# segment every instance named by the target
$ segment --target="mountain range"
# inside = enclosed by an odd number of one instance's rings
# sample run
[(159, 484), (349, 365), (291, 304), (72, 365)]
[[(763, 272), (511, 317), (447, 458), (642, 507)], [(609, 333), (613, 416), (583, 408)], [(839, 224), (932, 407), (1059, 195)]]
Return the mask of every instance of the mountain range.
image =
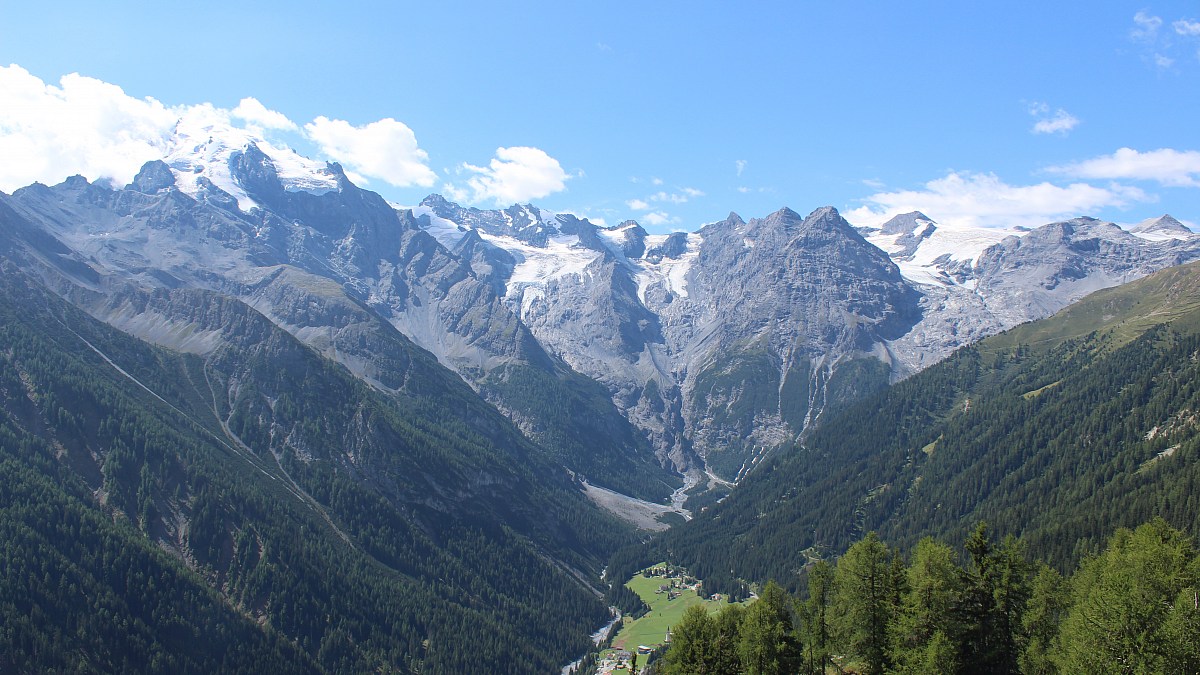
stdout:
[[(1129, 229), (1086, 217), (1013, 232), (943, 226), (921, 213), (900, 214), (877, 229), (855, 228), (830, 206), (802, 215), (787, 208), (748, 221), (735, 214), (690, 233), (651, 234), (632, 220), (611, 227), (526, 204), (491, 210), (463, 207), (435, 194), (406, 209), (354, 184), (337, 164), (316, 163), (237, 128), (179, 127), (169, 149), (124, 187), (79, 177), (0, 194), (0, 250), (8, 325), (22, 325), (5, 346), (5, 450), (13, 467), (31, 462), (37, 470), (13, 483), (25, 491), (50, 490), (71, 516), (101, 523), (114, 550), (140, 542), (138, 568), (168, 575), (195, 600), (242, 617), (247, 654), (273, 648), (304, 667), (355, 670), (403, 662), (402, 670), (516, 672), (504, 645), (521, 644), (521, 658), (544, 670), (566, 662), (586, 649), (588, 629), (607, 620), (599, 574), (608, 553), (636, 540), (635, 530), (663, 530), (746, 482), (746, 495), (765, 494), (756, 473), (794, 478), (795, 447), (828, 432), (824, 423), (993, 334), (1055, 313), (1086, 295), (1200, 258), (1200, 238), (1168, 215)], [(164, 610), (108, 607), (129, 621), (162, 630)], [(716, 507), (670, 536), (687, 537), (749, 496)], [(63, 645), (115, 669), (118, 657), (62, 637)], [(55, 579), (87, 565), (87, 552), (61, 553)], [(152, 640), (134, 650), (146, 664), (172, 650)], [(26, 534), (46, 527), (46, 514), (14, 514)], [(211, 653), (179, 667), (203, 670), (221, 666)], [(94, 593), (120, 595), (113, 579), (99, 579)], [(32, 619), (23, 653), (46, 626)], [(840, 534), (811, 541), (811, 546), (844, 544)], [(462, 630), (481, 637), (466, 645), (452, 643)], [(299, 588), (312, 603), (291, 605)]]
[[(161, 345), (174, 346), (166, 325), (154, 326), (100, 300), (106, 284), (128, 283), (147, 288), (201, 287), (237, 297), (301, 340), (375, 384), (390, 382), (375, 348), (362, 346), (361, 331), (395, 328), (381, 340), (406, 338), (435, 356), (531, 436), (559, 449), (564, 464), (594, 484), (655, 502), (686, 484), (738, 480), (766, 453), (799, 437), (822, 415), (937, 362), (959, 347), (1014, 325), (1049, 315), (1090, 292), (1200, 257), (1200, 239), (1168, 215), (1129, 230), (1085, 217), (1024, 232), (942, 227), (920, 212), (897, 216), (877, 230), (857, 230), (828, 206), (803, 217), (787, 208), (747, 222), (735, 214), (690, 233), (651, 235), (634, 221), (608, 227), (523, 204), (500, 210), (467, 209), (434, 194), (412, 209), (399, 208), (352, 184), (337, 165), (321, 165), (234, 128), (211, 126), (179, 129), (165, 159), (147, 164), (130, 185), (113, 189), (76, 177), (54, 187), (35, 185), (17, 191), (4, 203), (66, 252), (40, 258), (44, 277), (96, 316)], [(592, 411), (588, 416), (557, 414), (560, 407)], [(544, 402), (530, 401), (530, 390), (551, 394)]]
[(1197, 425), (1197, 357), (1200, 346), (1200, 263), (1191, 263), (1093, 294), (1046, 319), (1027, 323), (964, 348), (938, 364), (853, 406), (812, 433), (803, 444), (775, 455), (724, 500), (659, 538), (652, 550), (632, 549), (641, 560), (669, 554), (724, 592), (735, 590), (742, 580), (773, 579), (798, 587), (809, 562), (836, 556), (871, 531), (898, 545), (913, 546), (921, 537), (962, 538), (984, 521), (1000, 536), (1019, 536), (1032, 557), (1066, 571), (1099, 551), (1115, 527), (1133, 528), (1158, 516), (1193, 536), (1200, 531), (1200, 436)]

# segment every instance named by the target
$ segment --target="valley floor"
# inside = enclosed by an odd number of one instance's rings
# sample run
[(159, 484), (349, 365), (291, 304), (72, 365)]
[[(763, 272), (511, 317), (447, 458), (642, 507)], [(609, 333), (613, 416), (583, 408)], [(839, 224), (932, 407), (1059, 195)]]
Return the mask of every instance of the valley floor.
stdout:
[(670, 524), (661, 518), (667, 514), (676, 514), (686, 519), (692, 518), (690, 512), (682, 506), (683, 502), (679, 497), (691, 485), (685, 484), (673, 497), (671, 505), (659, 504), (639, 499), (585, 482), (584, 487), (588, 498), (605, 510), (643, 530), (652, 531), (662, 531), (668, 529)]

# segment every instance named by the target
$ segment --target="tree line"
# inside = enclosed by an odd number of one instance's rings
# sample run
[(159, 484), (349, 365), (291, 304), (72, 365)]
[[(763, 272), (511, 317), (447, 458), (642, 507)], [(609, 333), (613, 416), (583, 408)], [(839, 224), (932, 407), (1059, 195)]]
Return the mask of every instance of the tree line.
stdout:
[(941, 541), (925, 537), (906, 556), (870, 532), (838, 559), (809, 565), (804, 596), (792, 596), (771, 581), (749, 607), (729, 606), (712, 616), (701, 607), (692, 607), (672, 630), (672, 641), (661, 662), (648, 669), (666, 674), (717, 673), (1006, 674), (1061, 675), (1101, 673), (1200, 673), (1200, 555), (1190, 538), (1158, 517), (1132, 530), (1123, 528), (1111, 536), (1104, 551), (1082, 561), (1067, 578), (1043, 562), (1030, 562), (1020, 541), (1010, 536), (994, 542), (982, 522), (967, 536), (960, 553)]

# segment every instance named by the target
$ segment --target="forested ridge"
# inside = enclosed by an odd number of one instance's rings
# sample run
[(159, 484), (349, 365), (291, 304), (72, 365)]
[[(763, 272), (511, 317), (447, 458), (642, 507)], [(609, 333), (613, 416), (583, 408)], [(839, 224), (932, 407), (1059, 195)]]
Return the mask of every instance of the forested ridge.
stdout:
[[(573, 476), (455, 378), (437, 379), (432, 359), (411, 386), (373, 386), (321, 356), (242, 303), (208, 290), (130, 292), (122, 301), (156, 303), (156, 311), (189, 312), (193, 329), (220, 331), (222, 344), (200, 355), (153, 347), (92, 319), (9, 265), (0, 279), (0, 670), (80, 672), (553, 672), (589, 649), (588, 634), (608, 620), (608, 603), (634, 609), (637, 599), (592, 581), (611, 550), (606, 579), (624, 579), (650, 562), (669, 559), (704, 579), (706, 591), (761, 596), (748, 608), (710, 619), (695, 613), (673, 630), (678, 644), (658, 666), (680, 672), (820, 672), (835, 667), (866, 672), (1097, 672), (1127, 662), (1131, 672), (1195, 672), (1196, 594), (1200, 569), (1193, 540), (1200, 526), (1200, 272), (1186, 266), (1093, 297), (1060, 316), (996, 336), (821, 423), (802, 445), (774, 454), (723, 500), (696, 507), (697, 517), (646, 543), (585, 501)], [(683, 657), (692, 635), (721, 644)], [(533, 406), (553, 406), (556, 394), (543, 389)], [(586, 396), (563, 414), (590, 415)], [(394, 381), (404, 382), (405, 355), (398, 355)], [(537, 389), (516, 376), (506, 386)]]
[(0, 551), (0, 670), (80, 672), (522, 672), (555, 670), (587, 649), (587, 635), (609, 616), (602, 599), (576, 577), (596, 574), (603, 551), (629, 541), (627, 530), (588, 505), (568, 477), (494, 412), (444, 390), (441, 402), (374, 390), (294, 340), (241, 304), (195, 292), (196, 312), (222, 325), (229, 339), (246, 341), (200, 358), (151, 347), (93, 320), (9, 267), (0, 278), (0, 527), (5, 530)]
[(774, 579), (789, 589), (801, 587), (807, 563), (841, 554), (869, 531), (906, 550), (926, 536), (961, 542), (977, 522), (988, 521), (998, 536), (1018, 535), (1031, 554), (1064, 574), (1100, 548), (1117, 527), (1133, 528), (1157, 516), (1193, 537), (1200, 533), (1200, 313), (1200, 270), (1194, 265), (1168, 270), (1138, 282), (1096, 294), (1058, 316), (1018, 328), (959, 351), (949, 359), (823, 422), (800, 446), (778, 452), (726, 498), (653, 542), (648, 552), (634, 548), (613, 556), (612, 569), (626, 573), (656, 559), (668, 559), (690, 568), (714, 590), (735, 592), (747, 582)]

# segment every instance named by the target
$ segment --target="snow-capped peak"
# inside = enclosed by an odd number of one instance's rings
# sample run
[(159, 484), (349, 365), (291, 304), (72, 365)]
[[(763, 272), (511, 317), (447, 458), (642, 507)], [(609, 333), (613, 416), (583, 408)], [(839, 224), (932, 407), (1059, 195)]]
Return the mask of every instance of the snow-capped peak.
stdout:
[(1180, 222), (1168, 214), (1160, 217), (1148, 219), (1131, 228), (1130, 232), (1139, 237), (1151, 241), (1161, 241), (1173, 239), (1189, 239), (1197, 235)]
[(338, 177), (325, 162), (305, 158), (289, 148), (277, 146), (248, 130), (235, 127), (224, 116), (217, 114), (204, 114), (202, 110), (195, 110), (186, 115), (177, 123), (164, 161), (170, 166), (180, 190), (194, 197), (199, 197), (204, 191), (203, 178), (235, 198), (241, 210), (246, 211), (259, 206), (245, 190), (231, 168), (231, 161), (237, 153), (245, 152), (250, 146), (255, 146), (269, 158), (284, 189), (293, 192), (299, 191), (321, 194), (339, 189)]
[(972, 268), (986, 249), (1009, 236), (1024, 234), (1018, 231), (956, 225), (939, 225), (919, 211), (894, 217), (879, 230), (869, 234), (866, 239), (890, 255), (906, 279), (919, 284), (949, 285), (958, 283), (962, 270)]

